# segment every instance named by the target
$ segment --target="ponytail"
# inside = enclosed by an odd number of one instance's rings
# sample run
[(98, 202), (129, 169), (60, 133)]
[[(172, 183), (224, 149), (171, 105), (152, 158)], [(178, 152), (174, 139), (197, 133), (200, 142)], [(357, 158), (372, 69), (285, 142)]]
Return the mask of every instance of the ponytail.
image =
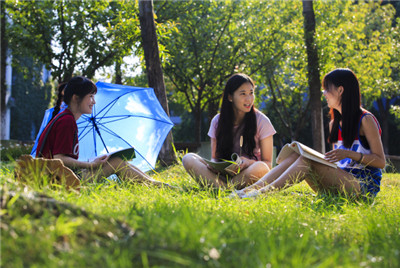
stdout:
[(56, 106), (54, 108), (51, 119), (52, 119), (59, 113), (62, 101), (63, 101), (63, 90), (65, 89), (66, 83), (60, 83), (57, 90), (58, 92)]

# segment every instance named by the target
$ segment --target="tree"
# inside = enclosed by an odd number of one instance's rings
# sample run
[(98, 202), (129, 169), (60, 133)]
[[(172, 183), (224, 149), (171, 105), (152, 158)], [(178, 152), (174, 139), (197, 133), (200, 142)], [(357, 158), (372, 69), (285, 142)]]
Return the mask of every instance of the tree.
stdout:
[[(227, 2), (210, 1), (170, 2), (159, 2), (157, 13), (161, 20), (166, 17), (175, 17), (174, 21), (177, 26), (177, 31), (172, 32), (162, 40), (169, 54), (165, 56), (164, 68), (165, 74), (174, 86), (170, 99), (184, 104), (188, 110), (192, 112), (195, 118), (194, 137), (195, 142), (199, 143), (200, 139), (202, 116), (203, 111), (210, 110), (210, 117), (214, 116), (223, 91), (224, 84), (228, 77), (236, 72), (244, 72), (250, 75), (255, 74), (265, 66), (279, 60), (278, 56), (282, 49), (274, 45), (277, 38), (279, 39), (279, 25), (272, 20), (274, 9), (269, 9), (270, 5), (265, 5), (251, 1)], [(271, 23), (273, 27), (261, 30), (265, 35), (254, 31), (253, 28), (262, 29), (259, 22), (265, 20), (265, 26)]]
[[(131, 52), (140, 39), (139, 24), (137, 16), (137, 7), (134, 2), (84, 1), (52, 1), (46, 0), (44, 1), (7, 1), (8, 6), (7, 10), (12, 21), (10, 28), (10, 45), (13, 55), (24, 56), (29, 55), (39, 62), (46, 65), (47, 69), (52, 71), (53, 77), (59, 82), (66, 81), (75, 74), (79, 74), (92, 78), (98, 68), (105, 66), (110, 66)], [(18, 62), (14, 62), (13, 66), (18, 67)]]
[(7, 90), (6, 79), (7, 53), (8, 45), (6, 33), (6, 11), (4, 2), (0, 2), (0, 9), (1, 31), (0, 35), (1, 41), (0, 39), (1, 45), (1, 66), (0, 68), (1, 72), (0, 76), (1, 76), (0, 84), (1, 90), (1, 100), (0, 104), (1, 124), (2, 128), (1, 132), (0, 139), (4, 139), (5, 135), (5, 129), (6, 113), (7, 109), (6, 104), (6, 96)]
[[(169, 52), (169, 56), (166, 59), (164, 68), (166, 75), (175, 87), (175, 93), (170, 97), (181, 102), (185, 102), (187, 109), (193, 113), (195, 120), (194, 133), (194, 140), (198, 143), (200, 142), (201, 124), (201, 113), (206, 109), (209, 102), (216, 101), (222, 92), (216, 88), (221, 88), (224, 81), (235, 69), (235, 62), (230, 62), (229, 51), (221, 51), (224, 46), (221, 39), (226, 36), (225, 32), (232, 17), (229, 13), (232, 12), (232, 7), (227, 7), (222, 3), (216, 4), (207, 1), (205, 2), (173, 2), (163, 6), (164, 10), (158, 10), (161, 18), (164, 11), (167, 15), (166, 9), (173, 10), (179, 5), (181, 9), (183, 4), (190, 10), (178, 16), (176, 20), (178, 31), (171, 33), (169, 39), (163, 41)], [(221, 13), (218, 15), (215, 9), (209, 7), (215, 5), (221, 6)], [(219, 62), (222, 55), (226, 56), (226, 61), (224, 65)], [(220, 20), (219, 28), (214, 21)]]
[[(261, 101), (260, 106), (264, 112), (268, 115), (277, 131), (277, 133), (274, 137), (274, 142), (276, 146), (281, 147), (286, 143), (295, 140), (299, 140), (306, 144), (312, 146), (312, 141), (308, 132), (307, 134), (310, 115), (309, 110), (309, 98), (306, 73), (306, 64), (307, 60), (303, 33), (301, 25), (303, 21), (301, 14), (301, 2), (293, 2), (285, 1), (281, 2), (269, 2), (268, 6), (263, 5), (252, 8), (260, 11), (254, 15), (259, 18), (264, 23), (255, 23), (249, 36), (254, 38), (260, 39), (260, 44), (256, 44), (250, 51), (252, 53), (249, 58), (255, 59), (250, 68), (255, 65), (254, 76), (260, 86), (260, 93), (257, 99)], [(270, 14), (281, 14), (278, 16), (273, 16)], [(269, 53), (270, 58), (266, 57)]]
[[(255, 79), (259, 89), (258, 104), (271, 120), (278, 132), (274, 140), (284, 143), (290, 140), (299, 140), (312, 145), (313, 140), (309, 134), (309, 126), (313, 99), (321, 99), (320, 85), (312, 88), (315, 95), (311, 96), (307, 68), (315, 65), (308, 63), (304, 31), (304, 16), (302, 16), (302, 2), (294, 1), (272, 1), (268, 2), (244, 1), (235, 2), (187, 1), (182, 2), (156, 1), (158, 20), (164, 23), (176, 22), (177, 30), (163, 36), (160, 42), (169, 52), (163, 55), (164, 71), (166, 76), (173, 86), (169, 97), (169, 101), (180, 103), (200, 119), (203, 111), (215, 110), (223, 89), (223, 83), (230, 74), (240, 71), (249, 74)], [(364, 106), (368, 107), (378, 98), (386, 96), (390, 99), (398, 95), (399, 69), (399, 29), (393, 26), (394, 10), (391, 4), (382, 6), (378, 3), (361, 1), (357, 3), (350, 1), (336, 1), (332, 2), (312, 1), (316, 19), (314, 41), (320, 68), (317, 75), (313, 76), (315, 80), (320, 80), (322, 75), (338, 67), (348, 67), (354, 70), (359, 77), (362, 88)], [(195, 127), (198, 142), (199, 127)], [(385, 124), (383, 119), (382, 128)]]
[[(167, 114), (169, 115), (168, 104), (166, 96), (164, 79), (162, 71), (155, 25), (153, 13), (154, 13), (152, 0), (139, 0), (139, 14), (141, 30), (142, 42), (144, 53), (149, 87), (153, 88), (158, 99)], [(176, 158), (172, 147), (173, 141), (172, 132), (170, 131), (166, 139), (160, 152), (160, 158), (165, 164), (169, 165), (176, 161)]]
[[(338, 2), (326, 4), (322, 2), (317, 2), (317, 16), (321, 16), (321, 22), (317, 29), (319, 35), (317, 43), (320, 48), (320, 56), (323, 73), (330, 71), (336, 67), (348, 67), (355, 72), (360, 82), (363, 103), (364, 107), (371, 107), (373, 102), (377, 101), (380, 122), (382, 127), (382, 139), (385, 153), (389, 153), (389, 138), (390, 132), (388, 119), (391, 107), (390, 101), (399, 95), (400, 87), (400, 78), (399, 74), (400, 66), (399, 50), (400, 45), (399, 34), (399, 24), (393, 24), (396, 11), (391, 4), (384, 5), (374, 2), (360, 2), (356, 4), (349, 2)], [(327, 17), (326, 14), (333, 14)]]
[(313, 1), (303, 0), (304, 31), (304, 36), (307, 54), (307, 60), (308, 80), (310, 96), (309, 100), (311, 112), (311, 119), (313, 143), (313, 146), (315, 150), (325, 153), (324, 133), (322, 116), (321, 89), (320, 75), (319, 70), (319, 64), (317, 46), (314, 38), (315, 34), (315, 17), (313, 7)]

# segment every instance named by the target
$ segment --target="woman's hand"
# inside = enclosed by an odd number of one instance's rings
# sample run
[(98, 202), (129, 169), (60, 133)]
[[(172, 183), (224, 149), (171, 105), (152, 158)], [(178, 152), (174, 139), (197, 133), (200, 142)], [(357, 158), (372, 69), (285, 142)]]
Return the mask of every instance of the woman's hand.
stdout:
[(331, 151), (330, 151), (325, 154), (325, 159), (329, 161), (330, 162), (336, 162), (346, 158), (350, 158), (349, 153), (350, 152), (352, 151), (341, 149), (336, 149)]
[(95, 159), (91, 162), (91, 166), (92, 168), (96, 168), (101, 166), (106, 163), (107, 163), (108, 159), (109, 159), (110, 155), (103, 155), (101, 156), (100, 156)]
[(242, 159), (242, 163), (238, 166), (238, 170), (240, 167), (240, 171), (241, 171), (247, 168), (252, 164), (256, 161), (255, 160), (251, 160), (247, 158), (242, 156), (241, 159)]

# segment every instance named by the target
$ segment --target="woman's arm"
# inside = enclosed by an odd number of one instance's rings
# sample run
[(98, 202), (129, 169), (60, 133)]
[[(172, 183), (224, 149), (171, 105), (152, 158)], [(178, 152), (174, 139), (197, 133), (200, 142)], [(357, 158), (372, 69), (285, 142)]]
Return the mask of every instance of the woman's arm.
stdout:
[[(360, 134), (366, 136), (366, 138), (370, 147), (371, 153), (372, 154), (364, 155), (361, 162), (362, 164), (379, 168), (384, 168), (386, 164), (385, 156), (382, 143), (381, 138), (377, 124), (372, 116), (367, 115), (363, 117), (361, 123)], [(358, 154), (359, 160), (362, 155)]]
[(369, 146), (370, 146), (371, 154), (365, 155), (361, 155), (361, 153), (349, 150), (339, 149), (333, 150), (325, 154), (325, 159), (332, 162), (336, 162), (346, 158), (349, 158), (358, 162), (364, 165), (379, 168), (384, 168), (386, 163), (381, 140), (378, 127), (375, 121), (371, 116), (367, 115), (363, 117), (361, 122), (360, 135), (366, 136)]
[[(272, 169), (273, 148), (273, 136), (270, 136), (260, 141), (261, 161), (267, 164), (270, 169)], [(257, 161), (253, 159), (249, 159), (245, 157), (242, 157), (243, 161), (243, 163), (241, 166), (242, 170), (248, 167)]]
[(273, 149), (273, 136), (268, 136), (270, 137), (265, 138), (262, 140), (260, 142), (261, 157), (261, 161), (265, 162), (271, 170), (272, 168)]
[(109, 155), (103, 155), (95, 159), (94, 161), (90, 162), (86, 162), (77, 160), (69, 156), (62, 154), (57, 154), (52, 158), (57, 159), (59, 159), (63, 161), (64, 165), (70, 168), (87, 168), (89, 169), (96, 168), (107, 162), (109, 158)]
[(211, 138), (211, 159), (212, 161), (216, 161), (219, 159), (216, 156), (216, 138)]

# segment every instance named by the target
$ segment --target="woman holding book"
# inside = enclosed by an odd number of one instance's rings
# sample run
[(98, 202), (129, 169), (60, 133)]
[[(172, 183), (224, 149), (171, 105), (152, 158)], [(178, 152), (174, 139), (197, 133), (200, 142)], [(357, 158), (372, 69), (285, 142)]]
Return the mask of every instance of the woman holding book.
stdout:
[(40, 136), (37, 148), (36, 157), (42, 157), (50, 159), (60, 159), (65, 165), (78, 173), (82, 179), (95, 179), (103, 177), (107, 177), (113, 174), (117, 174), (122, 179), (129, 179), (134, 181), (158, 185), (163, 185), (163, 183), (153, 180), (144, 173), (134, 166), (118, 157), (109, 158), (109, 156), (103, 155), (90, 162), (78, 161), (79, 152), (78, 131), (76, 122), (82, 114), (91, 114), (95, 101), (94, 97), (97, 92), (97, 87), (92, 81), (84, 77), (77, 76), (71, 79), (66, 86), (64, 90), (64, 101), (68, 106), (64, 111), (56, 115), (49, 123)]
[(203, 185), (210, 185), (214, 187), (226, 187), (228, 183), (240, 189), (255, 182), (270, 170), (272, 161), (273, 147), (273, 136), (276, 132), (269, 119), (261, 112), (254, 108), (254, 83), (250, 77), (244, 74), (239, 73), (231, 76), (227, 82), (224, 90), (222, 104), (219, 113), (212, 119), (210, 128), (208, 134), (211, 139), (211, 153), (212, 161), (230, 160), (233, 153), (239, 154), (241, 163), (235, 167), (233, 176), (220, 173), (205, 162), (203, 158), (193, 153), (189, 153), (184, 156), (182, 160), (183, 165), (188, 172), (199, 183)]
[(385, 167), (385, 157), (381, 140), (381, 129), (377, 120), (371, 113), (361, 107), (361, 98), (358, 79), (350, 69), (336, 69), (327, 74), (323, 80), (324, 95), (330, 108), (331, 121), (329, 127), (329, 133), (328, 142), (333, 145), (333, 150), (325, 154), (324, 159), (337, 164), (337, 168), (316, 161), (294, 152), (290, 154), (277, 166), (256, 183), (236, 193), (239, 197), (250, 197), (288, 187), (304, 179), (312, 189), (318, 192), (326, 192), (347, 194), (357, 196), (365, 196), (374, 197), (379, 191), (382, 174), (381, 169)]

